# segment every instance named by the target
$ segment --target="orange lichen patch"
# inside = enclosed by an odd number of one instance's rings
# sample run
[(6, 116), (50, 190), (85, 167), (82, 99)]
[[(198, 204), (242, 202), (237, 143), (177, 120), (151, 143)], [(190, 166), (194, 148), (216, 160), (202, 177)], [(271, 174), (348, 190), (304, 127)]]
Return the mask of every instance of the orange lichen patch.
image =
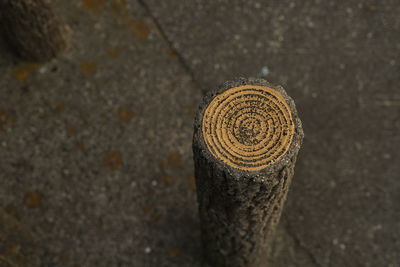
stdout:
[(181, 163), (181, 156), (178, 152), (174, 152), (170, 154), (168, 158), (168, 165), (171, 167), (176, 168), (180, 167)]
[(67, 135), (71, 135), (75, 133), (76, 133), (77, 129), (76, 125), (74, 124), (68, 124), (66, 127), (66, 131)]
[(122, 156), (120, 152), (118, 151), (112, 151), (105, 153), (105, 155), (103, 157), (103, 165), (107, 168), (112, 169), (110, 170), (115, 170), (121, 167), (123, 164)]
[(121, 55), (122, 49), (117, 47), (112, 47), (108, 49), (106, 53), (109, 58), (114, 59), (118, 58)]
[(28, 79), (30, 74), (38, 69), (41, 65), (42, 64), (34, 63), (25, 63), (18, 66), (14, 69), (12, 73), (12, 77), (16, 80), (20, 82), (24, 82)]
[(160, 182), (166, 185), (170, 185), (173, 181), (173, 178), (170, 176), (163, 176), (160, 180)]
[(75, 146), (77, 149), (82, 150), (86, 147), (85, 146), (83, 143), (76, 143)]
[(117, 12), (122, 11), (127, 9), (126, 1), (124, 0), (113, 0), (112, 5), (112, 9)]
[(166, 54), (172, 57), (175, 57), (176, 55), (176, 54), (175, 50), (171, 47), (170, 47), (165, 50)]
[(82, 4), (85, 9), (92, 10), (90, 11), (96, 10), (103, 6), (107, 1), (108, 0), (82, 0)]
[(14, 70), (14, 72), (12, 74), (13, 78), (21, 82), (23, 82), (27, 80), (29, 75), (29, 74), (26, 70), (18, 68), (19, 69)]
[(131, 120), (134, 114), (134, 113), (130, 108), (123, 106), (119, 106), (117, 109), (117, 118), (121, 121), (125, 123), (129, 123)]
[(196, 185), (195, 176), (189, 176), (187, 182), (188, 180), (188, 187), (191, 189), (196, 189)]
[(80, 65), (80, 71), (86, 76), (91, 76), (96, 72), (97, 68), (97, 66), (95, 62), (91, 62), (87, 61), (89, 62), (82, 62)]
[(179, 255), (180, 252), (178, 248), (173, 248), (169, 250), (169, 254), (174, 257)]
[(150, 205), (144, 205), (143, 208), (144, 213), (145, 212), (149, 212), (153, 210), (154, 210), (154, 206)]
[(18, 218), (19, 217), (17, 208), (15, 208), (17, 207), (11, 204), (8, 204), (10, 205), (6, 205), (4, 208), (4, 211), (10, 215), (16, 218)]
[(59, 259), (60, 264), (65, 265), (69, 264), (70, 260), (70, 254), (67, 252), (66, 252), (62, 254)]
[(61, 103), (59, 103), (54, 106), (54, 111), (59, 112), (63, 111), (64, 109), (65, 111), (65, 104)]
[(9, 247), (8, 251), (10, 255), (15, 255), (19, 253), (21, 249), (21, 245), (19, 244), (13, 244)]
[(192, 107), (188, 107), (186, 110), (186, 114), (192, 117), (195, 115), (198, 109), (198, 106), (190, 106)]
[(150, 33), (150, 29), (148, 25), (142, 20), (137, 20), (137, 21), (131, 24), (130, 27), (133, 32), (136, 36), (140, 38), (144, 38), (148, 36)]
[(16, 117), (11, 111), (6, 109), (0, 108), (0, 130), (3, 131), (7, 129), (7, 128), (11, 128), (16, 122)]
[(155, 222), (158, 222), (161, 218), (161, 216), (159, 215), (155, 215), (150, 218)]
[(24, 202), (26, 206), (34, 208), (40, 207), (42, 204), (42, 194), (36, 191), (26, 192)]
[(289, 149), (295, 134), (295, 124), (290, 107), (281, 93), (271, 87), (252, 85), (244, 85), (229, 89), (218, 95), (211, 101), (204, 112), (202, 120), (202, 133), (207, 147), (213, 156), (232, 167), (243, 170), (251, 171), (255, 171), (263, 169), (279, 161), (285, 156)]

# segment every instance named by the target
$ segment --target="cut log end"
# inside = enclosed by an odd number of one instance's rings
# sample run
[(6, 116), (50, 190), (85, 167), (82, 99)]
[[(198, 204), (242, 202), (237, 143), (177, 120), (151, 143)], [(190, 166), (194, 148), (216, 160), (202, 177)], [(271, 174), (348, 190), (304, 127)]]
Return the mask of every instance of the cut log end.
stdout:
[(235, 168), (250, 171), (263, 169), (280, 160), (288, 151), (293, 139), (295, 131), (295, 123), (289, 106), (280, 92), (270, 87), (255, 85), (241, 85), (241, 86), (230, 88), (215, 97), (207, 107), (204, 113), (201, 128), (204, 139), (208, 149), (214, 157)]
[(241, 79), (227, 82), (218, 89), (211, 92), (204, 98), (196, 117), (194, 141), (203, 147), (202, 151), (205, 156), (217, 164), (231, 168), (236, 172), (262, 172), (268, 169), (280, 168), (298, 152), (304, 135), (300, 121), (293, 101), (281, 86), (273, 85), (262, 79)]

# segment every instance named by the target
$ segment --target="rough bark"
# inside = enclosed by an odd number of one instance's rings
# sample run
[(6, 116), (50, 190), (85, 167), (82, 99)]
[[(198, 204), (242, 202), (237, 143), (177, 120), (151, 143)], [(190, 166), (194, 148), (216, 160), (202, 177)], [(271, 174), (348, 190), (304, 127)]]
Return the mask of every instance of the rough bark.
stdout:
[[(293, 100), (288, 97), (282, 87), (272, 85), (261, 79), (242, 79), (237, 80), (226, 83), (216, 90), (211, 92), (205, 96), (195, 119), (193, 145), (197, 191), (202, 234), (203, 250), (205, 261), (211, 266), (227, 266), (231, 267), (240, 266), (252, 267), (257, 266), (265, 266), (265, 260), (270, 250), (270, 246), (276, 226), (279, 220), (294, 172), (296, 159), (303, 137), (303, 133)], [(276, 162), (260, 170), (246, 170), (230, 166), (211, 153), (206, 143), (202, 129), (202, 122), (206, 108), (214, 98), (228, 89), (243, 85), (256, 85), (269, 87), (277, 91), (283, 96), (291, 111), (294, 125), (294, 132), (292, 141), (286, 153)]]
[(44, 0), (0, 0), (0, 21), (1, 29), (8, 43), (16, 52), (20, 56), (25, 59), (35, 61), (44, 61), (49, 60), (68, 48), (70, 31), (67, 25), (63, 23), (59, 17), (55, 14), (51, 5)]

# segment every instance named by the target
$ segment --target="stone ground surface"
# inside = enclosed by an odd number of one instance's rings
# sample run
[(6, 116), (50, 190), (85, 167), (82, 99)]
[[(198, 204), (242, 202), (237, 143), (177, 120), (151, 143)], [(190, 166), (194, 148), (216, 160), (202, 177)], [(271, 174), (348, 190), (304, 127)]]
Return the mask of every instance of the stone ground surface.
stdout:
[(396, 0), (347, 1), (239, 0), (191, 1), (121, 0), (94, 0), (68, 1), (54, 0), (54, 5), (74, 31), (73, 47), (59, 58), (45, 64), (26, 63), (15, 57), (0, 39), (0, 47), (0, 216), (0, 267), (18, 263), (24, 266), (201, 266), (200, 237), (196, 205), (191, 148), (192, 121), (202, 93), (224, 80), (239, 76), (257, 76), (282, 85), (296, 101), (306, 135), (296, 168), (296, 174), (278, 233), (270, 266), (400, 266), (400, 90), (400, 3)]

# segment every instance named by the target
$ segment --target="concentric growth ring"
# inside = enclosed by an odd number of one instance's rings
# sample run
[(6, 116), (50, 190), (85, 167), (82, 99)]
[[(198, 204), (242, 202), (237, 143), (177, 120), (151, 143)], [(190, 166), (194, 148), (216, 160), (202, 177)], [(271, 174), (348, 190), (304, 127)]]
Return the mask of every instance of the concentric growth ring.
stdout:
[(207, 147), (213, 156), (221, 160), (232, 167), (244, 170), (255, 171), (265, 168), (281, 159), (287, 152), (292, 142), (295, 130), (295, 126), (292, 115), (291, 110), (282, 95), (277, 91), (269, 87), (252, 85), (244, 85), (237, 87), (231, 88), (216, 96), (207, 107), (204, 113), (202, 121), (202, 132)]

